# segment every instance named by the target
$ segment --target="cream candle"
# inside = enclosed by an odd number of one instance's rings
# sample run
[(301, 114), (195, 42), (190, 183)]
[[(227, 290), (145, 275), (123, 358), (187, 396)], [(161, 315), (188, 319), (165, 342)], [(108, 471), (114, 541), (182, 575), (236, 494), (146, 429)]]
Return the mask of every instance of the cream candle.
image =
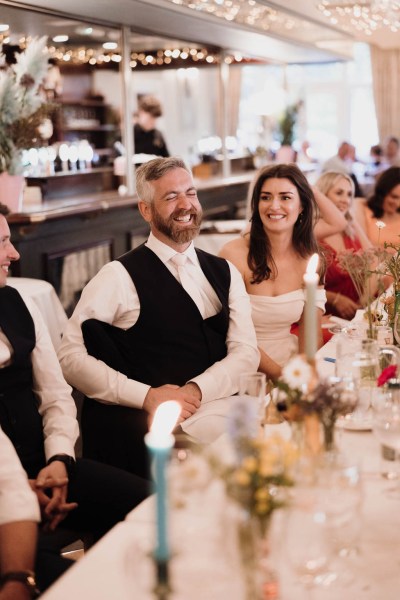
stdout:
[(308, 361), (313, 361), (317, 350), (317, 342), (318, 338), (317, 331), (317, 318), (316, 295), (319, 279), (317, 269), (319, 258), (317, 253), (313, 254), (308, 263), (306, 271), (303, 278), (306, 292), (305, 315), (305, 353)]

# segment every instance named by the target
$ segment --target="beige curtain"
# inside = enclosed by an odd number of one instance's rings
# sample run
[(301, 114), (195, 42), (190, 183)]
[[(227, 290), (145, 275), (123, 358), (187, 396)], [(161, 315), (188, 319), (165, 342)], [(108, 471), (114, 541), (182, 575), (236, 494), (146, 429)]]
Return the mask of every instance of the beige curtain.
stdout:
[(373, 88), (380, 141), (392, 135), (400, 137), (400, 49), (383, 50), (371, 44), (371, 58), (373, 82)]

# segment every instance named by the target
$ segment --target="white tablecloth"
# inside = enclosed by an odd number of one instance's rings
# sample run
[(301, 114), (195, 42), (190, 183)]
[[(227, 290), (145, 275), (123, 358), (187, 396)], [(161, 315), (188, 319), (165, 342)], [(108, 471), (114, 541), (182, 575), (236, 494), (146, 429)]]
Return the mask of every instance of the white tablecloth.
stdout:
[[(362, 469), (363, 500), (361, 514), (362, 527), (358, 544), (360, 552), (356, 558), (348, 559), (353, 578), (343, 586), (327, 588), (314, 587), (310, 590), (300, 584), (290, 567), (285, 552), (280, 550), (274, 558), (274, 565), (279, 574), (280, 600), (395, 600), (399, 598), (400, 575), (400, 502), (386, 495), (385, 489), (394, 485), (381, 476), (380, 445), (370, 431), (353, 432), (339, 430), (337, 434), (339, 449)], [(152, 496), (129, 514), (125, 522), (119, 524), (93, 548), (43, 596), (43, 600), (66, 600), (70, 598), (83, 598), (87, 600), (109, 600), (114, 597), (120, 600), (151, 600), (157, 597), (152, 592), (154, 569), (149, 557), (155, 534), (155, 504)], [(172, 512), (172, 542), (177, 551), (171, 562), (173, 593), (170, 600), (244, 600), (243, 585), (238, 564), (230, 560), (230, 531), (224, 518), (224, 506), (215, 483), (205, 490), (190, 514)], [(285, 511), (278, 511), (273, 523), (272, 540), (284, 544), (284, 530)], [(320, 351), (320, 356), (334, 356), (334, 340)], [(328, 375), (334, 371), (334, 364), (321, 361), (322, 367)], [(308, 542), (308, 532), (305, 527), (302, 536), (305, 547)]]
[(54, 289), (50, 283), (43, 280), (27, 278), (8, 277), (7, 281), (8, 285), (18, 290), (22, 296), (29, 297), (35, 302), (41, 312), (48, 329), (56, 351), (60, 344), (63, 331), (68, 320), (66, 314)]

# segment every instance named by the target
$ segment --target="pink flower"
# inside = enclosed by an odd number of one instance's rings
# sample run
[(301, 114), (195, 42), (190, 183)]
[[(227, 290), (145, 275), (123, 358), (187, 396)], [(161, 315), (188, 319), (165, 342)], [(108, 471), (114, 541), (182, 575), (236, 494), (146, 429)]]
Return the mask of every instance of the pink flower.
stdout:
[(390, 365), (382, 370), (381, 374), (378, 378), (377, 383), (378, 387), (380, 387), (384, 385), (388, 380), (396, 376), (397, 366), (395, 365)]

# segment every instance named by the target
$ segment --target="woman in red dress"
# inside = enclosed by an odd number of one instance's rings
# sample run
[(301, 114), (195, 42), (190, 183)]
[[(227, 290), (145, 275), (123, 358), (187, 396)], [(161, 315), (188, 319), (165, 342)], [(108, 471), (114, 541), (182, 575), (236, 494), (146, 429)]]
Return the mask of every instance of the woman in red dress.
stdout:
[(349, 319), (353, 318), (357, 309), (361, 307), (358, 294), (349, 274), (339, 266), (337, 254), (351, 248), (355, 251), (372, 247), (371, 243), (362, 229), (353, 218), (350, 210), (354, 195), (354, 184), (351, 178), (343, 173), (331, 172), (326, 172), (316, 182), (315, 187), (328, 197), (344, 214), (348, 222), (346, 229), (341, 233), (336, 233), (325, 238), (321, 243), (325, 251), (327, 266), (325, 281), (325, 288), (327, 296), (326, 313)]

